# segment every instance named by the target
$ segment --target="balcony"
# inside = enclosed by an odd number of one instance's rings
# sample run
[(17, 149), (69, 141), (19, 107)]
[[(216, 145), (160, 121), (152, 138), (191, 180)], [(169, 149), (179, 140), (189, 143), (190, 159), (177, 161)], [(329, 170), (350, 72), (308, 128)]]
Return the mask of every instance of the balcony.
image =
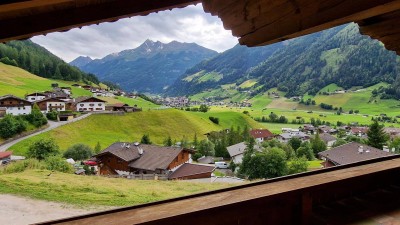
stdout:
[(400, 212), (400, 178), (400, 157), (396, 155), (367, 161), (269, 180), (221, 190), (136, 206), (129, 207), (48, 222), (39, 224), (100, 224), (104, 225), (113, 224), (126, 225), (139, 224), (154, 225), (152, 224), (181, 225), (187, 224), (196, 225), (205, 224), (209, 225), (232, 224), (345, 224), (352, 222), (361, 222), (379, 216), (383, 216), (391, 211)]

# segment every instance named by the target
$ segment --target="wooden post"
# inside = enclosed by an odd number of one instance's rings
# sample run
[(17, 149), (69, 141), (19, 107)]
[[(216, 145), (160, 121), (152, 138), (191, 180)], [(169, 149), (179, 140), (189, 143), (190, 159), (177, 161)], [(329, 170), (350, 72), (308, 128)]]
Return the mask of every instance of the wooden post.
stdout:
[(310, 224), (311, 220), (312, 212), (312, 198), (309, 192), (305, 192), (304, 194), (303, 192), (302, 199), (301, 207), (302, 213), (301, 215), (302, 223), (300, 224), (304, 225), (306, 225)]

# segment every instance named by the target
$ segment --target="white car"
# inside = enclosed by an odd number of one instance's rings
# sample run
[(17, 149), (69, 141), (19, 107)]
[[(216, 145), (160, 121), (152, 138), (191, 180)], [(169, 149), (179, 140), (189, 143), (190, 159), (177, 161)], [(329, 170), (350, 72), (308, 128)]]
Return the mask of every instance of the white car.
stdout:
[(221, 169), (227, 169), (229, 167), (228, 163), (224, 162), (215, 162), (215, 167)]

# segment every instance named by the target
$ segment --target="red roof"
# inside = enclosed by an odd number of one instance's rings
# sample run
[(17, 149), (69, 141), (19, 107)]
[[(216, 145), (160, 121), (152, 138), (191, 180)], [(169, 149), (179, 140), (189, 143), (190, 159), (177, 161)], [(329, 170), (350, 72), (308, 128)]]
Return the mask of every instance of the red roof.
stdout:
[(250, 135), (255, 138), (270, 138), (274, 136), (268, 129), (254, 129), (250, 131)]
[(9, 158), (12, 154), (12, 152), (11, 151), (7, 151), (5, 152), (0, 152), (0, 159)]
[(97, 165), (97, 162), (93, 161), (88, 161), (90, 160), (84, 162), (85, 165), (93, 166)]

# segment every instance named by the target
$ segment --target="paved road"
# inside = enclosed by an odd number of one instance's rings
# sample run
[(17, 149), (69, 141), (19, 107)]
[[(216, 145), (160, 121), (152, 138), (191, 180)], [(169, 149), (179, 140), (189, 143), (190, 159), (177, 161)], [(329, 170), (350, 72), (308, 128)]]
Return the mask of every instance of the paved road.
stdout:
[(11, 142), (0, 146), (0, 152), (6, 151), (8, 149), (12, 146), (21, 141), (29, 138), (40, 134), (54, 129), (61, 126), (78, 121), (87, 117), (91, 115), (91, 113), (89, 113), (69, 121), (63, 121), (57, 122), (49, 121), (49, 127), (43, 130), (24, 137), (22, 137)]

